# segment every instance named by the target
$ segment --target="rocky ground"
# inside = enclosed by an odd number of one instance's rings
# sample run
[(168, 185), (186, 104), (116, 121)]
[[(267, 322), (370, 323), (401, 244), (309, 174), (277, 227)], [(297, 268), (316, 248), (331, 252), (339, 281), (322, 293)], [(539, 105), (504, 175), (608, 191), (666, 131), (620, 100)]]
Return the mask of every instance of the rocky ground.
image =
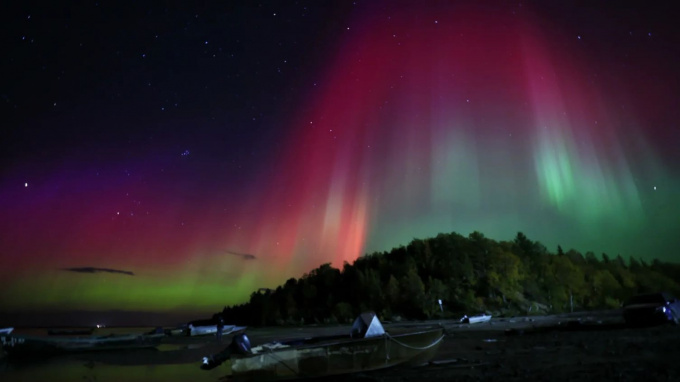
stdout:
[(510, 319), (482, 324), (473, 328), (460, 325), (449, 327), (449, 336), (441, 347), (436, 357), (430, 364), (416, 369), (391, 370), (364, 377), (379, 381), (577, 381), (680, 381), (680, 327), (670, 325), (640, 328), (628, 328), (618, 317), (609, 314), (591, 315), (581, 315)]
[[(397, 368), (365, 374), (343, 377), (338, 380), (388, 382), (429, 381), (579, 381), (680, 381), (680, 327), (669, 325), (631, 329), (622, 322), (620, 312), (605, 312), (552, 316), (491, 319), (488, 323), (462, 324), (455, 320), (422, 322), (384, 323), (389, 332), (439, 324), (445, 327), (448, 334), (434, 358), (429, 364), (414, 368)], [(207, 374), (199, 369), (201, 357), (221, 350), (229, 341), (227, 337), (221, 345), (213, 338), (170, 337), (156, 350), (119, 353), (104, 353), (45, 360), (44, 364), (6, 364), (0, 374), (1, 380), (35, 380), (36, 376), (49, 375), (52, 381), (80, 380), (85, 379), (101, 381), (118, 380), (118, 371), (123, 370), (128, 380), (148, 380), (178, 381), (219, 380), (220, 369)], [(335, 334), (349, 331), (349, 327), (304, 327), (248, 329), (248, 335), (254, 345), (282, 338)]]
[[(339, 380), (360, 380), (385, 382), (410, 381), (579, 381), (680, 381), (680, 327), (671, 325), (637, 328), (626, 327), (619, 311), (607, 311), (559, 315), (493, 319), (488, 323), (462, 324), (457, 321), (440, 321), (396, 323), (385, 323), (387, 331), (406, 330), (410, 327), (427, 326), (437, 324), (444, 326), (448, 334), (435, 357), (429, 364), (414, 368), (400, 368), (343, 378)], [(250, 329), (248, 333), (254, 344), (270, 341), (281, 337), (281, 328)], [(292, 336), (312, 336), (337, 332), (339, 328), (323, 328), (305, 327), (289, 329), (286, 334)]]

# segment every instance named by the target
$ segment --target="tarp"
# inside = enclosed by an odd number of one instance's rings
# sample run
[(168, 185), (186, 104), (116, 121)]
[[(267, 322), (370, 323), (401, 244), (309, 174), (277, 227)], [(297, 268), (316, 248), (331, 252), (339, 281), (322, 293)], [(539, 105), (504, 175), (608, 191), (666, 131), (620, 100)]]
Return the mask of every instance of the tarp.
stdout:
[(383, 326), (374, 312), (365, 312), (358, 316), (354, 322), (352, 326), (351, 333), (351, 338), (368, 338), (382, 336), (385, 332)]

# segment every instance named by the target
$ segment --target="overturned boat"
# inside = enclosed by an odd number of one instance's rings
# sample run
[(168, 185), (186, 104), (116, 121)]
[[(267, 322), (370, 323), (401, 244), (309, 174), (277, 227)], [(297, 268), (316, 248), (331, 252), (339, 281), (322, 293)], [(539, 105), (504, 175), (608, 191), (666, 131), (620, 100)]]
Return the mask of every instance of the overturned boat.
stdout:
[(469, 316), (465, 315), (461, 318), (460, 323), (473, 324), (487, 322), (491, 320), (492, 316), (484, 313), (484, 314), (473, 316)]
[(132, 349), (151, 348), (158, 346), (165, 334), (131, 334), (129, 335), (113, 335), (89, 337), (62, 338), (58, 337), (22, 336), (12, 335), (0, 336), (0, 343), (4, 351), (10, 356), (22, 356), (51, 355), (95, 351), (128, 350)]
[[(189, 322), (185, 330), (185, 334), (189, 336), (199, 336), (216, 335), (220, 326), (215, 322), (211, 320), (199, 320), (195, 321)], [(222, 330), (222, 335), (227, 335), (241, 331), (247, 328), (243, 326), (229, 325), (222, 325), (221, 332)]]
[(244, 334), (237, 334), (230, 345), (221, 352), (204, 358), (201, 368), (210, 370), (229, 360), (231, 379), (239, 380), (270, 381), (303, 378), (315, 378), (371, 371), (402, 365), (414, 366), (425, 363), (434, 356), (445, 335), (443, 328), (439, 327), (398, 334), (387, 334), (375, 313), (369, 312), (361, 315), (355, 320), (350, 335), (345, 335), (305, 338), (270, 343), (251, 348), (249, 338)]

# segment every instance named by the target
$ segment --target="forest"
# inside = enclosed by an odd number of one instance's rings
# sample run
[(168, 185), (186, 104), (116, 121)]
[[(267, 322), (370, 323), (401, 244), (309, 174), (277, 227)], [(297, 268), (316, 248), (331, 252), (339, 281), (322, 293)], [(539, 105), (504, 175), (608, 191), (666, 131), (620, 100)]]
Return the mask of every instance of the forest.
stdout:
[(591, 252), (581, 253), (573, 249), (565, 252), (559, 245), (554, 254), (539, 242), (530, 240), (520, 231), (512, 241), (494, 241), (476, 231), (466, 237), (456, 233), (440, 234), (433, 238), (412, 240), (408, 245), (395, 248), (388, 252), (374, 253), (360, 257), (351, 264), (345, 262), (341, 270), (326, 263), (297, 279), (292, 278), (274, 290), (264, 289), (252, 293), (247, 303), (226, 307), (214, 316), (221, 315), (227, 322), (248, 326), (348, 323), (362, 311), (374, 311), (384, 320), (452, 318), (484, 312), (499, 316), (529, 315), (618, 308), (631, 296), (638, 293), (665, 291), (680, 296), (680, 265), (654, 260), (650, 263), (631, 257), (626, 262), (620, 255), (611, 259), (605, 252), (598, 256)]

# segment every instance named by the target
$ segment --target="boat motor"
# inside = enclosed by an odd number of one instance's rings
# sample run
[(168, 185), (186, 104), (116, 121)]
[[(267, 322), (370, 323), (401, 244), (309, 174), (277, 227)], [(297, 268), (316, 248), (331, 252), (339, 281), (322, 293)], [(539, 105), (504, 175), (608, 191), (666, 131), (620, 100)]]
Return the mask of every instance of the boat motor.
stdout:
[(240, 354), (251, 354), (251, 344), (249, 339), (245, 333), (243, 333), (234, 336), (231, 343), (229, 347), (231, 347), (233, 353)]
[(249, 339), (245, 333), (243, 333), (234, 336), (231, 343), (223, 351), (203, 358), (201, 369), (206, 370), (210, 370), (218, 366), (230, 358), (231, 354), (236, 354), (243, 355), (251, 353), (251, 344)]

